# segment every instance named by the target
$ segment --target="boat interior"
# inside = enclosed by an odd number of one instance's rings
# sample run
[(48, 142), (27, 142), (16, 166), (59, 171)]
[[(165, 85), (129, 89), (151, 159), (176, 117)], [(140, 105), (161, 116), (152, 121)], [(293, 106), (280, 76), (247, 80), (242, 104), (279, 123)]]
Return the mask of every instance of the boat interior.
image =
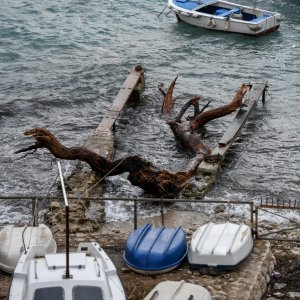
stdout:
[(174, 3), (178, 6), (184, 9), (203, 13), (220, 17), (228, 18), (230, 17), (242, 20), (256, 23), (260, 22), (265, 19), (270, 17), (270, 15), (266, 14), (262, 11), (258, 10), (255, 11), (255, 14), (251, 12), (249, 8), (231, 5), (229, 4), (214, 0), (202, 0), (198, 1), (190, 0), (174, 0)]

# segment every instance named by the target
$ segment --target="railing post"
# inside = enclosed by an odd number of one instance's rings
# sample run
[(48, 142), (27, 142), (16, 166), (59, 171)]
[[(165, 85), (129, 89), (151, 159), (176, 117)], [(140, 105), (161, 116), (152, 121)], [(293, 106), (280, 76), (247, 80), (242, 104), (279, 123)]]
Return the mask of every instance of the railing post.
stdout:
[(137, 228), (137, 201), (138, 200), (134, 199), (134, 230), (138, 229)]
[(255, 207), (255, 211), (254, 209), (255, 215), (255, 238), (258, 239), (259, 239), (258, 226), (258, 207)]
[(163, 198), (161, 198), (160, 208), (162, 209), (160, 209), (161, 215), (161, 223), (163, 227), (164, 225), (164, 218), (163, 203)]
[(254, 202), (250, 203), (250, 216), (251, 228), (252, 238), (254, 235), (254, 230), (253, 225), (254, 227), (253, 216), (253, 212), (254, 214), (253, 209), (253, 203)]

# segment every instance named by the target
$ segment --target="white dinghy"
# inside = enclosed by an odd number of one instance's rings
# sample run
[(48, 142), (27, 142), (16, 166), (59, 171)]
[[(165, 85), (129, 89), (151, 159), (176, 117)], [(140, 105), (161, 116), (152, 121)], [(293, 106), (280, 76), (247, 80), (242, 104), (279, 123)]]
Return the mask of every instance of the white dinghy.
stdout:
[(179, 22), (182, 21), (194, 26), (208, 29), (242, 34), (254, 36), (260, 36), (277, 30), (280, 26), (283, 16), (279, 13), (260, 9), (256, 7), (252, 7), (226, 1), (220, 0), (168, 0), (168, 8), (174, 12)]
[(44, 224), (39, 224), (41, 225), (30, 227), (25, 226), (23, 227), (16, 227), (12, 225), (9, 225), (3, 228), (0, 232), (0, 269), (8, 273), (13, 273), (20, 257), (25, 248), (29, 246), (37, 245), (43, 245), (46, 253), (55, 253), (57, 248), (56, 243), (53, 237), (51, 230)]
[(209, 292), (203, 287), (199, 285), (188, 283), (182, 280), (183, 281), (165, 281), (160, 283), (153, 288), (150, 292), (144, 299), (145, 300), (203, 300), (211, 300), (212, 298)]
[(26, 248), (19, 260), (14, 273), (9, 295), (9, 300), (112, 300), (125, 300), (126, 298), (124, 290), (114, 265), (102, 248), (96, 243), (80, 243), (76, 252), (69, 252), (69, 208), (62, 175), (60, 163), (58, 162), (61, 184), (64, 197), (66, 212), (66, 253), (46, 254), (44, 246), (35, 246)]
[(228, 222), (224, 223), (214, 223), (210, 222), (199, 227), (192, 236), (188, 252), (188, 260), (192, 268), (199, 268), (204, 267), (224, 269), (234, 269), (251, 254), (253, 247), (253, 241), (250, 227), (244, 224), (237, 224)]

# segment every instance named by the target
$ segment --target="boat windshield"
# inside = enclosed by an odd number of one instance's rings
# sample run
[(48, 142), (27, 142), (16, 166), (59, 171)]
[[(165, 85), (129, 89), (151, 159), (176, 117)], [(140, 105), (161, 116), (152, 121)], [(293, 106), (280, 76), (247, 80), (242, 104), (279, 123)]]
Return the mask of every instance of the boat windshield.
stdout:
[[(75, 286), (72, 290), (72, 299), (75, 300), (103, 300), (103, 293), (101, 288), (96, 286)], [(63, 288), (61, 287), (49, 287), (45, 288), (40, 288), (35, 290), (34, 296), (34, 300), (64, 300), (65, 298), (65, 292)]]
[(34, 296), (34, 300), (54, 300), (52, 299), (59, 300), (63, 300), (65, 299), (64, 294), (64, 289), (61, 287), (48, 287), (46, 288), (40, 288), (35, 290)]
[(73, 295), (73, 300), (104, 300), (102, 290), (100, 287), (94, 286), (75, 286), (72, 293)]

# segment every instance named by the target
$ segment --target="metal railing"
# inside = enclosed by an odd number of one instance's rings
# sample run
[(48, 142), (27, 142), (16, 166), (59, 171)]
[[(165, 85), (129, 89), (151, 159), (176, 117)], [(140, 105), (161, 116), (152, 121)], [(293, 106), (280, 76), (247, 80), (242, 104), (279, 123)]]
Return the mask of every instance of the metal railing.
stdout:
[[(186, 199), (148, 198), (135, 198), (113, 197), (68, 197), (69, 201), (75, 200), (90, 201), (116, 201), (133, 202), (133, 225), (135, 230), (137, 228), (138, 220), (138, 203), (147, 202), (160, 203), (159, 208), (161, 216), (161, 221), (164, 225), (164, 210), (167, 203), (181, 203), (214, 204), (235, 205), (249, 205), (249, 216), (252, 235), (257, 239), (300, 242), (300, 239), (287, 239), (275, 237), (276, 238), (268, 237), (268, 235), (277, 234), (288, 231), (297, 230), (300, 226), (300, 222), (291, 219), (272, 211), (273, 210), (289, 209), (298, 210), (300, 207), (296, 205), (282, 206), (283, 205), (273, 205), (269, 204), (265, 206), (261, 203), (261, 205), (257, 206), (251, 201), (236, 201), (208, 200)], [(280, 217), (286, 219), (296, 225), (291, 227), (285, 228), (267, 233), (259, 234), (259, 211), (263, 211)], [(55, 196), (36, 196), (12, 196), (6, 197), (0, 196), (0, 200), (8, 200), (12, 201), (21, 200), (31, 200), (34, 207), (38, 201), (52, 200), (57, 201), (63, 200), (63, 195)]]

